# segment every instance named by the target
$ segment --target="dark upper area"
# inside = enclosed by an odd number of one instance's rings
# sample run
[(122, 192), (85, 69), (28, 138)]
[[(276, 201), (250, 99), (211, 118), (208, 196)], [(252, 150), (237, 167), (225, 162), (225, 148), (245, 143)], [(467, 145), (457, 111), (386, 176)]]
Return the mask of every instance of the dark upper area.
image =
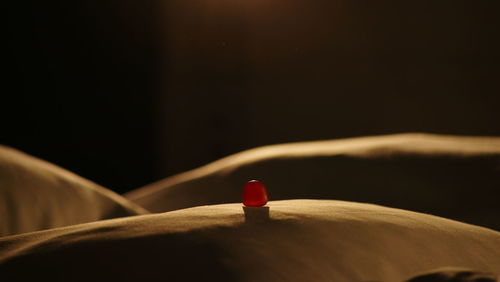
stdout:
[(498, 3), (491, 1), (446, 0), (442, 1), (258, 0), (195, 0), (145, 1), (117, 0), (33, 1), (9, 1), (6, 6), (8, 21), (3, 43), (7, 46), (4, 81), (0, 105), (1, 130), (0, 143), (9, 145), (55, 163), (119, 192), (123, 192), (238, 151), (264, 144), (404, 132), (425, 132), (468, 135), (500, 135), (500, 53)]

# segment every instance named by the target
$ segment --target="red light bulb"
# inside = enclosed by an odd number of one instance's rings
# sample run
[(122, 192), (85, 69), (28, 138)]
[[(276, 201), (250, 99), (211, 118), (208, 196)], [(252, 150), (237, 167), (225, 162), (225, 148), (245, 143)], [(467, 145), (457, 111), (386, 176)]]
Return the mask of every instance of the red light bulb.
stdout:
[(268, 196), (266, 188), (263, 183), (257, 180), (251, 180), (244, 186), (243, 193), (243, 204), (248, 207), (261, 207), (267, 204), (268, 200)]

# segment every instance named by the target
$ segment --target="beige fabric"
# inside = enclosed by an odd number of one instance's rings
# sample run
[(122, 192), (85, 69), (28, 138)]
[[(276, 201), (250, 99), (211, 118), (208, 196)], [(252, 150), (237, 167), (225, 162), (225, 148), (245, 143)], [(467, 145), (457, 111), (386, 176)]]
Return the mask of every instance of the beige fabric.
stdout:
[(144, 214), (145, 210), (111, 191), (61, 168), (8, 147), (0, 146), (0, 236), (15, 234), (87, 222), (103, 219), (125, 216)]
[(500, 230), (498, 197), (500, 193), (500, 137), (472, 137), (425, 134), (397, 134), (391, 135), (275, 145), (257, 148), (233, 155), (194, 170), (167, 178), (127, 194), (129, 199), (154, 212), (160, 212), (201, 205), (235, 202), (241, 202), (241, 190), (246, 181), (257, 179), (263, 181), (268, 187), (270, 198), (275, 200), (301, 198), (335, 199), (374, 203), (443, 216)]
[(247, 222), (240, 204), (231, 204), (199, 207), (160, 214), (109, 220), (14, 236), (0, 238), (0, 274), (9, 281), (258, 281), (403, 281), (419, 273), (442, 267), (459, 267), (500, 274), (500, 233), (495, 231), (433, 216), (373, 205), (339, 201), (293, 200), (270, 202), (269, 219), (264, 214)]

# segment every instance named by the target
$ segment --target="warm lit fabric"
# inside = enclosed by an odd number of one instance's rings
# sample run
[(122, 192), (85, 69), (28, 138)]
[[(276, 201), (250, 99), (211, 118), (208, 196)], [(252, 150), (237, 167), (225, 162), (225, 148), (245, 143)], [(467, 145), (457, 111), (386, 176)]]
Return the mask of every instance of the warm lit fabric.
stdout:
[(145, 210), (113, 192), (57, 166), (33, 157), (8, 147), (0, 146), (0, 236), (22, 233), (110, 218), (142, 214), (146, 213)]
[(500, 270), (500, 232), (433, 216), (380, 206), (340, 201), (293, 200), (269, 202), (269, 218), (253, 218), (246, 221), (241, 203), (200, 207), (158, 214), (108, 220), (9, 237), (0, 238), (0, 272), (5, 281), (183, 281), (296, 281), (337, 282), (367, 281), (402, 282), (420, 273), (445, 266), (466, 268), (498, 274)]

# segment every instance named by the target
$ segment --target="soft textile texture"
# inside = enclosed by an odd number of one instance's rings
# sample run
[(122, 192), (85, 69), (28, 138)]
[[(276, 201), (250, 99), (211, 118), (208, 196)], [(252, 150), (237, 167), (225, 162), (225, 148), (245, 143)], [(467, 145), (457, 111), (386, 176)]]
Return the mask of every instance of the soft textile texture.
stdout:
[(405, 282), (498, 282), (497, 276), (491, 273), (487, 273), (465, 268), (445, 267), (447, 268), (442, 268), (418, 275)]
[(147, 213), (144, 209), (111, 191), (61, 168), (8, 147), (0, 146), (0, 236), (33, 231), (117, 217), (142, 214)]
[(248, 180), (255, 179), (263, 181), (268, 188), (270, 200), (304, 198), (335, 199), (374, 203), (443, 216), (500, 230), (500, 208), (498, 204), (500, 183), (500, 137), (471, 137), (424, 134), (397, 134), (393, 135), (286, 144), (262, 147), (236, 154), (194, 170), (167, 178), (129, 193), (126, 197), (152, 211), (160, 212), (201, 205), (241, 201), (241, 189)]
[(500, 232), (433, 216), (373, 205), (339, 201), (292, 200), (269, 202), (269, 217), (264, 213), (256, 213), (246, 222), (241, 204), (231, 204), (199, 207), (165, 213), (104, 221), (0, 238), (0, 272), (7, 281), (268, 281), (372, 281), (401, 282), (420, 273), (442, 267), (459, 267), (500, 274)]

